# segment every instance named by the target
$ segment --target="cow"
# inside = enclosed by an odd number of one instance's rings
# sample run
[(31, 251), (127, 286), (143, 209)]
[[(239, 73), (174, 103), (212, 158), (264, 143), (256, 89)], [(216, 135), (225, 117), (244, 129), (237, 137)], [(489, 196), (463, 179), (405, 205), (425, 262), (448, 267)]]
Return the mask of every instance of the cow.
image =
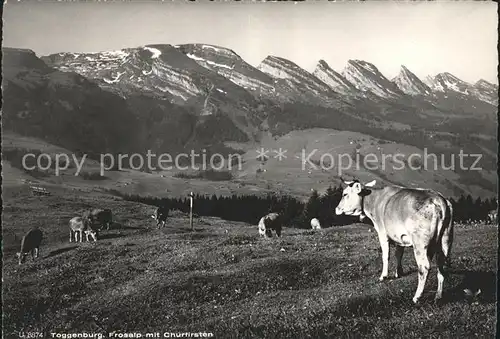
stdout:
[(312, 218), (310, 222), (311, 226), (311, 228), (315, 230), (316, 229), (321, 229), (321, 225), (319, 220), (316, 218)]
[(17, 252), (17, 256), (19, 259), (19, 265), (23, 264), (27, 255), (31, 253), (33, 261), (34, 260), (39, 257), (39, 250), (43, 235), (42, 231), (37, 228), (33, 228), (26, 233), (23, 237), (21, 241), (21, 245), (20, 252)]
[(93, 238), (97, 242), (97, 232), (91, 226), (88, 220), (84, 219), (81, 217), (73, 217), (69, 222), (70, 234), (69, 238), (69, 242), (72, 242), (73, 237), (76, 243), (78, 240), (77, 234), (79, 234), (79, 242), (83, 242), (83, 232), (86, 236), (87, 242), (89, 242), (89, 236)]
[(168, 207), (159, 207), (152, 216), (152, 218), (156, 220), (158, 229), (165, 226), (167, 218), (168, 218), (169, 211)]
[(498, 215), (498, 210), (494, 209), (496, 210), (491, 210), (488, 214), (488, 222), (492, 224), (496, 224), (497, 223)]
[(280, 214), (276, 213), (269, 213), (260, 219), (258, 226), (260, 236), (268, 237), (272, 237), (272, 230), (274, 230), (277, 236), (277, 237), (281, 237), (282, 223), (281, 219)]
[(371, 219), (377, 232), (382, 252), (383, 269), (379, 280), (382, 281), (388, 277), (389, 243), (395, 245), (397, 266), (395, 274), (396, 279), (402, 274), (401, 260), (405, 247), (412, 247), (418, 267), (418, 286), (413, 299), (414, 304), (418, 303), (424, 289), (430, 267), (430, 261), (435, 254), (438, 270), (437, 274), (438, 286), (434, 301), (440, 300), (442, 296), (443, 285), (446, 273), (444, 269), (445, 264), (450, 264), (450, 255), (453, 239), (453, 212), (451, 203), (439, 193), (428, 189), (407, 188), (398, 186), (390, 186), (380, 189), (371, 188), (376, 184), (375, 180), (364, 185), (357, 180), (344, 182), (347, 186), (343, 191), (343, 195), (335, 211), (337, 215), (365, 216)]
[[(112, 212), (110, 209), (97, 209), (85, 211), (83, 215), (83, 219), (88, 221), (93, 229), (98, 230), (102, 229), (102, 228), (106, 227), (106, 230), (109, 230), (112, 223), (113, 223)], [(94, 225), (100, 225), (99, 229), (95, 228)]]

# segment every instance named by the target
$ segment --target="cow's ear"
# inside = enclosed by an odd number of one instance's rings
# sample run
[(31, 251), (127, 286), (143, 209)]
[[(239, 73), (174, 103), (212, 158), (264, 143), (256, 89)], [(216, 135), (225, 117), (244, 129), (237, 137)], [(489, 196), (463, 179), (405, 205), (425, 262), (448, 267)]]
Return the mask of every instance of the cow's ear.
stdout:
[(358, 182), (357, 182), (352, 186), (354, 191), (356, 194), (360, 194), (362, 190), (362, 187), (360, 183)]
[(376, 183), (376, 180), (373, 180), (369, 182), (364, 185), (366, 187), (374, 187)]

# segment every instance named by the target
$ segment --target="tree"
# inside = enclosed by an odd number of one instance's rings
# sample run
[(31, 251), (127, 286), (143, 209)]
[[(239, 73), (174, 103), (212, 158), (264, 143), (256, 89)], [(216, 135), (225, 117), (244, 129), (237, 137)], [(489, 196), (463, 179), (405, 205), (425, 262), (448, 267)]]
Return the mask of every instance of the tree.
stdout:
[(321, 215), (321, 204), (320, 197), (317, 191), (313, 190), (310, 197), (308, 201), (305, 205), (302, 212), (301, 220), (301, 224), (304, 224), (304, 227), (308, 228), (309, 226), (310, 220), (313, 218), (321, 218), (320, 213)]

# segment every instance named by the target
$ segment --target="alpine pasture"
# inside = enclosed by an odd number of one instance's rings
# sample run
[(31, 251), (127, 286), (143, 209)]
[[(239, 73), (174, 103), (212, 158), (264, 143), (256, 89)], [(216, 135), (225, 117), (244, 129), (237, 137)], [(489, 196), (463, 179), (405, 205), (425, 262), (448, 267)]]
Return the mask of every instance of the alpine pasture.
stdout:
[[(359, 338), (404, 337), (411, 338), (492, 337), (496, 326), (496, 295), (497, 229), (496, 225), (456, 226), (450, 275), (444, 287), (444, 301), (435, 306), (433, 298), (437, 284), (435, 263), (433, 262), (422, 300), (416, 307), (410, 302), (417, 282), (416, 267), (411, 249), (403, 256), (404, 277), (378, 282), (381, 268), (380, 246), (372, 225), (356, 224), (312, 230), (285, 227), (281, 238), (259, 239), (257, 224), (228, 221), (213, 217), (196, 217), (192, 233), (189, 227), (189, 216), (179, 211), (172, 211), (165, 228), (158, 230), (151, 216), (155, 207), (96, 192), (85, 192), (66, 189), (53, 189), (50, 196), (31, 196), (24, 186), (4, 187), (3, 232), (4, 338), (19, 338), (19, 333), (40, 332), (49, 337), (51, 332), (68, 333), (91, 332), (108, 333), (185, 332), (212, 332), (215, 338)], [(109, 231), (103, 231), (98, 242), (68, 243), (68, 220), (95, 206), (111, 208), (115, 222)], [(44, 232), (39, 259), (18, 265), (16, 256), (22, 235), (36, 225)], [(391, 248), (390, 275), (394, 272), (395, 262)], [(476, 296), (468, 295), (464, 290), (472, 291)]]

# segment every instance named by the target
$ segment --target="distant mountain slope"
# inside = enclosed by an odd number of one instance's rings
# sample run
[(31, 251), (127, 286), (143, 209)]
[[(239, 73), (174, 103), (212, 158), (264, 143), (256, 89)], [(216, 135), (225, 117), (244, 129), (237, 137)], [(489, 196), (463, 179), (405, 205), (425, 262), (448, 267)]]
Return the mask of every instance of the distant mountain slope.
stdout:
[[(116, 152), (130, 153), (150, 150), (177, 153), (188, 147), (192, 147), (222, 150), (224, 141), (248, 141), (248, 136), (234, 124), (230, 117), (223, 114), (211, 114), (199, 117), (199, 111), (191, 107), (184, 108), (162, 99), (150, 95), (148, 91), (130, 91), (122, 98), (116, 88), (109, 88), (104, 78), (87, 78), (73, 72), (56, 70), (48, 66), (31, 51), (3, 48), (3, 55), (3, 128), (27, 136), (37, 137), (72, 150), (91, 153)], [(96, 76), (99, 70), (76, 63), (71, 65), (81, 72)], [(207, 70), (192, 62), (203, 71)]]
[(373, 64), (360, 60), (349, 60), (347, 65), (343, 71), (343, 76), (358, 89), (364, 91), (369, 91), (383, 98), (392, 98), (402, 96), (403, 92), (393, 83), (386, 78)]
[(30, 50), (3, 48), (3, 59), (2, 63), (3, 77), (2, 85), (4, 101), (2, 111), (3, 128), (27, 136), (39, 137), (52, 143), (76, 150), (95, 152), (137, 150), (142, 143), (136, 136), (137, 119), (127, 106), (126, 100), (102, 89), (82, 76), (74, 73), (58, 71), (49, 67)]
[(345, 99), (320, 80), (310, 73), (303, 69), (293, 62), (284, 58), (273, 56), (267, 56), (258, 67), (258, 69), (276, 79), (276, 86), (279, 88), (280, 92), (284, 92), (294, 97), (299, 101), (310, 104), (335, 108), (339, 108), (348, 103)]
[(188, 57), (202, 66), (211, 70), (225, 77), (239, 86), (251, 90), (255, 95), (272, 98), (276, 98), (278, 94), (274, 86), (274, 79), (268, 75), (255, 68), (244, 61), (241, 57), (231, 50), (217, 46), (201, 44), (184, 44), (184, 45), (175, 46)]
[(317, 65), (313, 74), (319, 79), (326, 84), (333, 90), (338, 93), (348, 96), (363, 96), (363, 93), (359, 90), (343, 76), (332, 69), (324, 60), (320, 60)]
[[(471, 85), (445, 72), (423, 82), (404, 66), (394, 82), (390, 81), (372, 64), (359, 60), (350, 60), (342, 75), (332, 69), (321, 59), (313, 74), (284, 58), (269, 55), (258, 67), (252, 67), (235, 52), (227, 48), (203, 44), (187, 44), (175, 46), (158, 44), (101, 53), (58, 53), (42, 58), (46, 64), (32, 52), (26, 50), (6, 49), (4, 60), (4, 127), (20, 134), (39, 138), (72, 150), (113, 151), (138, 151), (175, 152), (206, 149), (210, 152), (233, 152), (227, 144), (255, 145), (271, 134), (276, 137), (300, 130), (323, 128), (356, 132), (449, 156), (463, 152), (469, 154), (483, 153), (482, 167), (489, 171), (496, 168), (496, 107), (494, 103), (496, 85), (481, 81)], [(493, 181), (471, 172), (459, 171), (460, 180), (469, 186), (490, 187)]]
[(401, 66), (401, 70), (397, 77), (395, 77), (392, 81), (397, 85), (400, 90), (409, 95), (420, 95), (424, 96), (427, 95), (431, 95), (432, 91), (430, 87), (423, 82), (413, 73), (404, 66)]
[[(265, 116), (262, 109), (259, 110), (259, 101), (249, 91), (226, 78), (225, 74), (219, 74), (215, 66), (213, 70), (199, 64), (200, 60), (193, 59), (193, 57), (201, 59), (188, 51), (188, 46), (154, 45), (140, 47), (111, 52), (70, 54), (66, 53), (54, 54), (43, 58), (51, 65), (61, 70), (68, 70), (76, 72), (95, 81), (103, 88), (114, 92), (126, 98), (138, 95), (150, 96), (156, 100), (167, 100), (175, 104), (192, 107), (191, 112), (201, 116), (198, 123), (203, 125), (205, 121), (220, 120), (229, 121), (233, 128), (237, 128), (245, 134), (247, 139), (252, 139), (257, 131), (256, 126), (262, 122)], [(233, 59), (238, 57), (232, 54)]]
[(492, 84), (482, 79), (474, 83), (474, 94), (481, 100), (489, 103), (495, 106), (498, 106), (499, 90), (498, 85)]

